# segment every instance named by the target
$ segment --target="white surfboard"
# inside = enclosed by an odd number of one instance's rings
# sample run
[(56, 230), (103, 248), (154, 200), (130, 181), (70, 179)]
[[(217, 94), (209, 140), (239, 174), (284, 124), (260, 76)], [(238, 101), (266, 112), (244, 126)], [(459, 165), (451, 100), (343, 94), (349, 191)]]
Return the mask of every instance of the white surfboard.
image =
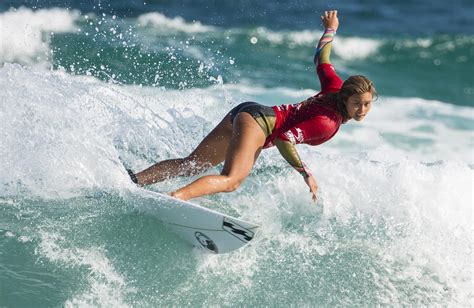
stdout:
[(189, 202), (180, 200), (167, 195), (143, 189), (138, 189), (139, 193), (136, 202), (138, 209), (154, 216), (167, 225), (176, 233), (193, 245), (211, 253), (225, 253), (233, 251), (242, 247), (249, 243), (255, 236), (259, 226), (253, 223), (247, 222)]

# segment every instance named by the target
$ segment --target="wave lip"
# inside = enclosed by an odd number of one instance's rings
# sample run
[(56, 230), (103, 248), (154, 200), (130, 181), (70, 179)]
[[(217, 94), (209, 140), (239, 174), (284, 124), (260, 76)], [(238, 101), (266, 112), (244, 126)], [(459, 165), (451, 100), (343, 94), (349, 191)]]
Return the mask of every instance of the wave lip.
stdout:
[(73, 32), (75, 29), (75, 22), (80, 15), (78, 11), (72, 11), (60, 8), (42, 9), (35, 11), (24, 7), (20, 7), (0, 14), (0, 22), (2, 28), (0, 40), (2, 43), (0, 50), (0, 62), (16, 62), (24, 64), (34, 64), (40, 62), (45, 62), (49, 56), (49, 44), (52, 32), (62, 33), (67, 32)]
[(378, 40), (366, 38), (356, 37), (349, 37), (347, 38), (341, 38), (337, 39), (334, 43), (334, 50), (335, 54), (344, 60), (354, 60), (365, 59), (377, 52), (382, 44), (382, 42)]
[(138, 22), (143, 26), (148, 26), (157, 27), (158, 29), (173, 30), (189, 33), (199, 33), (212, 31), (216, 29), (215, 27), (204, 25), (198, 21), (194, 21), (191, 23), (186, 22), (182, 17), (178, 16), (170, 18), (158, 12), (149, 13), (143, 14), (138, 17)]

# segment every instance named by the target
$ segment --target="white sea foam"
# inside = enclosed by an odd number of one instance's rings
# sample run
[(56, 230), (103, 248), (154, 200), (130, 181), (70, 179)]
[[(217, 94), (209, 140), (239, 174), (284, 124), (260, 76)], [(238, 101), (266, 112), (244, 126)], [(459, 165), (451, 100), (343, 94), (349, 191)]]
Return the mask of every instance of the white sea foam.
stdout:
[(79, 18), (79, 12), (58, 8), (34, 10), (24, 7), (20, 7), (0, 14), (0, 26), (2, 30), (0, 33), (0, 62), (17, 62), (31, 65), (37, 63), (43, 64), (49, 59), (50, 55), (49, 45), (51, 33), (74, 32), (75, 28), (74, 22)]
[[(12, 83), (14, 79), (18, 91), (8, 90), (1, 93), (0, 105), (3, 111), (0, 115), (3, 126), (10, 127), (9, 131), (4, 130), (0, 147), (2, 168), (11, 169), (10, 174), (1, 172), (2, 183), (19, 180), (21, 184), (17, 188), (24, 187), (35, 195), (54, 197), (48, 194), (54, 186), (60, 190), (74, 195), (75, 187), (92, 187), (106, 184), (91, 172), (101, 156), (105, 159), (99, 164), (114, 169), (113, 153), (115, 150), (108, 145), (104, 138), (107, 134), (105, 127), (113, 117), (107, 110), (112, 107), (103, 105), (100, 98), (88, 94), (96, 83), (84, 78), (84, 81), (75, 83), (74, 90), (67, 84), (70, 76), (60, 72), (45, 75), (22, 68), (18, 65), (5, 65), (1, 72), (0, 85), (7, 87), (15, 87)], [(96, 125), (102, 126), (104, 135), (100, 136), (95, 134)], [(113, 179), (113, 172), (107, 178)], [(100, 152), (104, 154), (96, 156)], [(61, 175), (56, 174), (59, 170)]]
[(117, 271), (105, 255), (100, 248), (88, 248), (68, 247), (69, 243), (61, 236), (57, 234), (44, 231), (40, 231), (40, 235), (41, 241), (36, 251), (39, 256), (45, 258), (51, 262), (55, 263), (67, 268), (78, 268), (85, 271), (85, 277), (89, 284), (89, 289), (80, 294), (76, 294), (65, 302), (65, 307), (92, 306), (104, 306), (125, 307), (129, 306), (124, 302), (124, 296), (130, 291), (127, 287), (125, 280)]
[[(430, 166), (409, 160), (397, 163), (386, 162), (380, 163), (340, 156), (310, 155), (310, 150), (302, 152), (307, 163), (314, 169), (319, 185), (321, 202), (313, 204), (306, 186), (299, 175), (288, 168), (276, 152), (265, 153), (262, 164), (257, 165), (257, 173), (248, 178), (237, 192), (216, 198), (218, 204), (228, 203), (245, 218), (259, 222), (262, 226), (259, 236), (249, 246), (235, 254), (218, 256), (197, 254), (197, 273), (189, 277), (176, 290), (177, 294), (194, 294), (197, 283), (200, 291), (212, 289), (217, 280), (227, 286), (209, 298), (228, 304), (241, 300), (244, 295), (247, 301), (260, 300), (275, 301), (271, 294), (284, 292), (291, 287), (306, 295), (303, 299), (294, 294), (285, 294), (285, 300), (304, 303), (311, 302), (324, 295), (326, 302), (355, 302), (360, 291), (365, 294), (364, 302), (393, 303), (406, 304), (425, 301), (428, 297), (432, 302), (461, 305), (469, 303), (472, 278), (471, 257), (472, 249), (472, 194), (471, 187), (473, 172), (466, 164), (452, 163)], [(277, 174), (261, 172), (271, 166), (283, 167)], [(346, 289), (348, 298), (331, 290), (336, 286)], [(334, 277), (346, 277), (347, 281), (334, 281)], [(270, 285), (273, 291), (265, 292)]]
[(382, 44), (382, 42), (378, 40), (366, 38), (352, 37), (338, 37), (334, 42), (334, 50), (335, 54), (345, 60), (349, 61), (353, 60), (364, 59), (376, 53)]
[(159, 31), (164, 30), (168, 31), (171, 30), (179, 31), (189, 33), (197, 33), (213, 31), (217, 28), (211, 26), (205, 25), (198, 21), (189, 22), (185, 21), (182, 17), (178, 16), (171, 18), (164, 15), (158, 12), (149, 13), (143, 14), (138, 17), (138, 23), (144, 26), (151, 26), (155, 28)]
[(275, 44), (286, 44), (290, 43), (290, 44), (307, 46), (308, 45), (316, 44), (323, 32), (319, 31), (306, 30), (298, 31), (286, 31), (284, 30), (280, 31), (276, 31), (269, 29), (265, 27), (258, 27), (255, 31), (255, 35), (258, 35), (260, 39), (268, 41)]
[[(373, 108), (362, 123), (351, 122), (347, 125), (347, 129), (343, 126), (339, 135), (334, 141), (335, 148), (344, 143), (360, 150), (382, 148), (392, 150), (391, 159), (396, 160), (400, 158), (410, 157), (419, 161), (432, 162), (441, 160), (448, 161), (463, 161), (469, 164), (474, 164), (473, 150), (474, 138), (472, 131), (472, 119), (474, 115), (474, 109), (470, 107), (462, 107), (435, 101), (418, 98), (405, 98), (383, 97), (373, 104)], [(377, 155), (375, 150), (372, 154), (374, 159), (383, 159), (385, 154)]]

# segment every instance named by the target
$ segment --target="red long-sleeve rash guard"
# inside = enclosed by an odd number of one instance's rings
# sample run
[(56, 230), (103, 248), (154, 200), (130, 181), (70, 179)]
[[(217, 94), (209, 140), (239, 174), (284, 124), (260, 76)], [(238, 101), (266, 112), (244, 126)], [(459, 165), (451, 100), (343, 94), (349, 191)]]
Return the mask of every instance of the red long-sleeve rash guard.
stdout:
[[(335, 71), (334, 67), (328, 63), (323, 63), (317, 65), (317, 72), (321, 86), (321, 92), (300, 103), (277, 106), (272, 107), (276, 114), (276, 121), (274, 129), (271, 135), (266, 139), (264, 149), (273, 146), (274, 140), (277, 138), (296, 144), (303, 143), (311, 145), (318, 145), (329, 140), (335, 135), (343, 121), (343, 117), (337, 106), (337, 102), (326, 99), (326, 94), (332, 92), (338, 92), (342, 85), (342, 81)], [(304, 104), (316, 100), (317, 102), (310, 104)]]

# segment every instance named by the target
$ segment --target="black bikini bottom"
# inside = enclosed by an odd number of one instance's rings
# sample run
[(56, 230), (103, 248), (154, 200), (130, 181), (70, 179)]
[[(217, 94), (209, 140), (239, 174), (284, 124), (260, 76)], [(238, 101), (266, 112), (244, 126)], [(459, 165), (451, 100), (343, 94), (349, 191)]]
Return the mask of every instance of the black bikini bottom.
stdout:
[(272, 132), (275, 126), (276, 116), (275, 112), (272, 107), (267, 106), (259, 104), (255, 102), (245, 102), (238, 105), (232, 109), (229, 113), (232, 123), (237, 115), (242, 112), (249, 113), (257, 122), (260, 126), (264, 132), (267, 138)]

